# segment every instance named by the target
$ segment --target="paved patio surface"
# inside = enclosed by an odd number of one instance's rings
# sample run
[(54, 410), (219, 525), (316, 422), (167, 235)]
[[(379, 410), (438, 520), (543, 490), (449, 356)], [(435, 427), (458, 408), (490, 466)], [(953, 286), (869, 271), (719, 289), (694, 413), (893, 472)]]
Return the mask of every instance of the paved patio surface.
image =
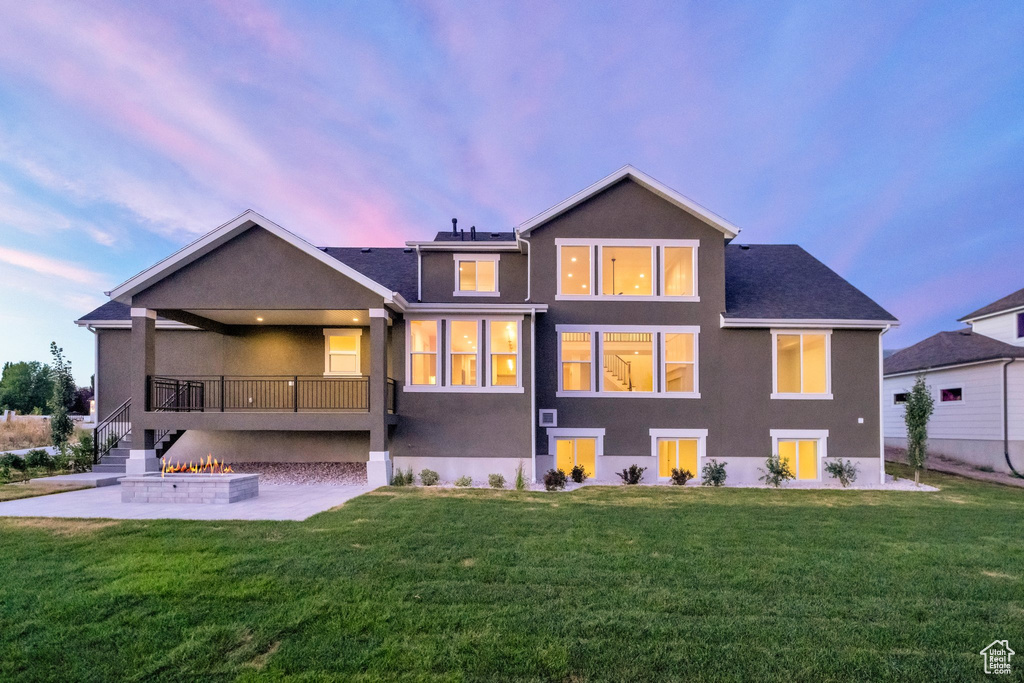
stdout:
[(259, 497), (229, 504), (183, 504), (121, 503), (121, 486), (109, 486), (55, 494), (0, 503), (0, 516), (29, 517), (139, 519), (232, 520), (283, 520), (302, 521), (313, 515), (340, 505), (353, 498), (374, 489), (370, 486), (340, 485), (267, 485), (260, 485)]

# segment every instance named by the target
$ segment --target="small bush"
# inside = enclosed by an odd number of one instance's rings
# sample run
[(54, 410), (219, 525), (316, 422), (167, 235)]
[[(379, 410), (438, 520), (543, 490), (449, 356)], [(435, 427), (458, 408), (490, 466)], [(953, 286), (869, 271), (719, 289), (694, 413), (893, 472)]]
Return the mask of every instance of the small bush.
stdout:
[(573, 482), (578, 483), (582, 483), (586, 480), (587, 476), (586, 472), (584, 467), (580, 465), (575, 465), (572, 469), (570, 473), (570, 477)]
[(28, 452), (25, 456), (25, 463), (27, 467), (40, 469), (45, 468), (49, 470), (53, 470), (53, 459), (44, 449), (35, 449)]
[(458, 487), (468, 487), (472, 486), (473, 482), (472, 477), (465, 475), (455, 480), (454, 484)]
[(840, 459), (827, 462), (824, 466), (825, 471), (834, 478), (838, 479), (844, 488), (849, 486), (849, 484), (855, 482), (858, 474), (858, 467), (850, 460), (844, 461)]
[(440, 480), (439, 474), (435, 471), (428, 469), (423, 469), (419, 474), (421, 482), (424, 486), (434, 486), (438, 484)]
[(62, 471), (67, 471), (71, 469), (71, 458), (69, 453), (67, 452), (58, 451), (53, 457), (53, 466), (55, 470)]
[(671, 474), (672, 485), (676, 485), (683, 486), (695, 476), (688, 470), (673, 468)]
[(716, 459), (711, 459), (705, 465), (702, 470), (702, 485), (707, 486), (713, 486), (718, 487), (724, 485), (727, 476), (725, 468), (728, 462), (718, 463)]
[(621, 473), (617, 473), (620, 478), (622, 479), (624, 484), (631, 485), (639, 484), (642, 478), (644, 472), (647, 468), (634, 464), (626, 468)]
[(551, 469), (544, 475), (544, 484), (547, 491), (552, 491), (564, 489), (566, 484), (567, 478), (565, 472), (559, 469)]
[(26, 468), (25, 460), (21, 457), (11, 453), (4, 453), (0, 458), (0, 467), (5, 467), (12, 470), (24, 472)]
[(764, 482), (768, 485), (777, 488), (784, 482), (795, 478), (795, 474), (790, 468), (788, 460), (784, 461), (777, 455), (773, 455), (766, 459), (766, 470), (761, 470), (765, 474), (758, 479)]
[(491, 488), (500, 489), (505, 489), (505, 479), (503, 475), (499, 473), (496, 474), (490, 474), (488, 477), (488, 482)]
[(518, 491), (526, 490), (527, 486), (527, 480), (525, 476), (524, 465), (523, 461), (519, 461), (516, 472), (515, 481), (515, 489)]
[(415, 478), (411, 467), (404, 472), (399, 468), (395, 470), (392, 481), (392, 486), (409, 486), (414, 484)]

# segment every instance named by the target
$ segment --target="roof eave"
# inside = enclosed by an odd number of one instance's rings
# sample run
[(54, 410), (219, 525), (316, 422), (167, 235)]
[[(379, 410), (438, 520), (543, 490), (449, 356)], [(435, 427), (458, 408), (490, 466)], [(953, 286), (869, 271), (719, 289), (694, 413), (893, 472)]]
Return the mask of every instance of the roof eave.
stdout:
[(720, 327), (725, 328), (803, 328), (858, 329), (887, 329), (900, 326), (899, 320), (845, 319), (831, 319), (817, 318), (797, 319), (775, 318), (729, 318), (723, 315), (720, 318)]
[(1020, 357), (994, 357), (991, 358), (936, 365), (892, 372), (883, 372), (883, 377), (895, 377), (909, 375), (913, 375), (930, 372), (1000, 362), (1012, 362), (1020, 359)]

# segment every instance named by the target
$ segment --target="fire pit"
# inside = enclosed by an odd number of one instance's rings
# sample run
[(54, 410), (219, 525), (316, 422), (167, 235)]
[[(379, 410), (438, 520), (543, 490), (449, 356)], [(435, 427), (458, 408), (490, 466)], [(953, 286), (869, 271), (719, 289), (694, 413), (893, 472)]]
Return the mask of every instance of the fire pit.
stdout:
[(232, 503), (258, 496), (258, 474), (234, 473), (230, 466), (220, 463), (208, 456), (207, 461), (169, 464), (165, 462), (160, 473), (124, 477), (120, 482), (122, 502), (155, 503), (177, 503), (222, 504)]

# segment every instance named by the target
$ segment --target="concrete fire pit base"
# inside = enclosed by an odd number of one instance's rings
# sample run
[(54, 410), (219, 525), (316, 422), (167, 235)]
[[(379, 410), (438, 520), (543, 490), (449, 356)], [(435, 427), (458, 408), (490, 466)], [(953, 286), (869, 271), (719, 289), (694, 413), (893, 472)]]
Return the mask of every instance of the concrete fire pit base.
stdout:
[(170, 503), (227, 504), (257, 497), (259, 493), (259, 474), (169, 474), (162, 476), (158, 473), (125, 477), (120, 481), (122, 503)]

